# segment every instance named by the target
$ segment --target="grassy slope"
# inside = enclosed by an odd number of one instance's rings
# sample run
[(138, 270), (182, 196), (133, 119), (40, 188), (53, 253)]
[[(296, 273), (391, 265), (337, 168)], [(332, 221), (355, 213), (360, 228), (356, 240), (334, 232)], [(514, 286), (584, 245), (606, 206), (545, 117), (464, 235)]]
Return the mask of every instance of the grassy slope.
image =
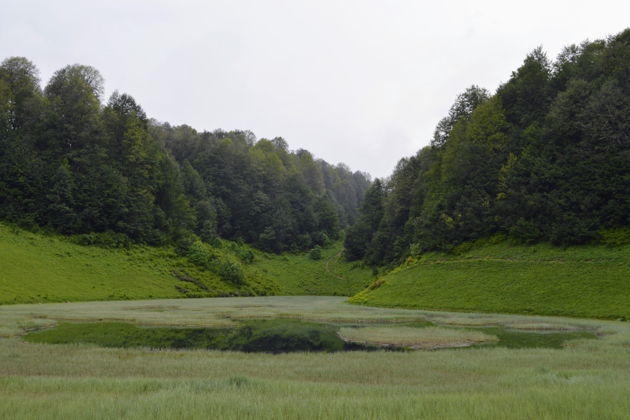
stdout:
[[(187, 288), (195, 296), (206, 296), (239, 292), (236, 288), (207, 273), (202, 272), (168, 248), (134, 247), (130, 250), (118, 249), (105, 249), (93, 246), (77, 245), (62, 237), (35, 234), (0, 224), (0, 303), (40, 302), (179, 297), (186, 296), (175, 287)], [(184, 271), (201, 280), (211, 291), (205, 291), (191, 283), (178, 280), (173, 274), (173, 270)]]
[(352, 296), (369, 285), (374, 278), (371, 270), (356, 263), (347, 263), (342, 256), (343, 246), (341, 242), (337, 242), (331, 247), (322, 249), (322, 260), (312, 260), (308, 254), (293, 255), (287, 254), (281, 255), (261, 254), (257, 260), (254, 266), (273, 279), (279, 284), (280, 290), (278, 294), (283, 295), (329, 295)]
[(350, 302), (371, 305), (431, 309), (515, 313), (530, 313), (605, 318), (630, 318), (630, 245), (614, 247), (598, 246), (573, 247), (564, 249), (543, 244), (532, 246), (512, 246), (506, 243), (478, 247), (457, 256), (438, 254), (430, 254), (392, 271), (352, 298)]
[[(246, 275), (245, 285), (235, 286), (222, 280), (213, 273), (200, 269), (168, 247), (161, 248), (134, 246), (130, 249), (109, 249), (75, 244), (65, 237), (33, 233), (0, 223), (0, 304), (13, 303), (45, 302), (217, 296), (239, 294), (253, 295), (268, 294), (302, 294), (351, 295), (361, 290), (372, 280), (371, 271), (360, 268), (352, 269), (351, 265), (335, 257), (341, 250), (341, 243), (323, 251), (324, 259), (315, 262), (306, 255), (270, 255), (256, 251), (254, 264), (242, 264)], [(190, 282), (178, 280), (173, 271), (181, 272), (200, 281), (208, 290), (203, 289)], [(234, 250), (239, 245), (226, 243), (218, 252), (229, 256), (235, 260), (239, 259)]]

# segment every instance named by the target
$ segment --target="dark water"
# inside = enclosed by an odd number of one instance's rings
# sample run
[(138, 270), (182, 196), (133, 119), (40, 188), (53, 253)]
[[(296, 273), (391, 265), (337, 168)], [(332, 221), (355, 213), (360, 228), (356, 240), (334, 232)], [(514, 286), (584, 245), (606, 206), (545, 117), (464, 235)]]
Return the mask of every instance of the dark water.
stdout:
[(159, 349), (206, 349), (232, 351), (277, 353), (296, 352), (331, 352), (357, 350), (373, 350), (377, 348), (351, 343), (346, 343), (337, 336), (338, 327), (333, 325), (280, 319), (276, 320), (256, 320), (244, 322), (237, 328), (184, 328), (162, 327), (141, 327), (130, 324), (109, 322), (89, 323), (61, 323), (54, 329), (32, 332), (25, 337), (26, 341), (54, 344), (83, 343), (95, 344), (107, 347), (141, 347)]

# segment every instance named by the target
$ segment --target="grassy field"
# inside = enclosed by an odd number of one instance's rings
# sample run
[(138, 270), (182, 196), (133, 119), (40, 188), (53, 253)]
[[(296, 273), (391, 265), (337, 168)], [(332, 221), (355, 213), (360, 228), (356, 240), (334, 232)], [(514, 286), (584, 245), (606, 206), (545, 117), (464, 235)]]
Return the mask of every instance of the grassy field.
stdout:
[[(430, 419), (625, 419), (630, 411), (630, 324), (624, 322), (531, 316), (452, 313), (366, 307), (346, 304), (341, 297), (259, 297), (21, 305), (0, 306), (0, 396), (0, 418), (22, 419), (61, 418), (109, 419), (113, 418), (330, 419), (365, 418)], [(522, 332), (591, 331), (600, 338), (565, 341), (562, 349), (485, 347), (403, 352), (363, 352), (266, 354), (196, 350), (151, 350), (139, 348), (106, 348), (85, 344), (38, 344), (22, 341), (25, 330), (53, 326), (61, 320), (85, 321), (112, 320), (133, 322), (140, 325), (229, 326), (241, 319), (262, 318), (296, 318), (320, 322), (364, 325), (368, 336), (375, 327), (383, 340), (383, 328), (389, 326), (396, 332), (391, 337), (399, 341), (410, 327), (450, 329), (464, 333), (474, 326), (490, 336), (497, 327)]]
[(173, 247), (157, 247), (135, 246), (111, 249), (80, 245), (67, 237), (34, 233), (0, 223), (0, 304), (13, 303), (78, 301), (219, 296), (231, 295), (304, 294), (353, 295), (373, 281), (371, 270), (354, 266), (340, 259), (341, 243), (323, 250), (321, 260), (312, 260), (306, 255), (271, 255), (254, 250), (246, 246), (226, 242), (214, 252), (236, 261), (243, 250), (255, 256), (252, 263), (241, 263), (245, 276), (244, 284), (234, 284), (223, 280), (214, 273), (199, 267), (183, 256), (177, 254)]
[(471, 249), (458, 255), (426, 254), (417, 260), (413, 260), (380, 278), (350, 300), (354, 303), (380, 306), (445, 310), (540, 314), (615, 319), (621, 318), (630, 319), (630, 245), (612, 247), (606, 246), (591, 246), (560, 248), (544, 244), (529, 246), (518, 246), (501, 243)]

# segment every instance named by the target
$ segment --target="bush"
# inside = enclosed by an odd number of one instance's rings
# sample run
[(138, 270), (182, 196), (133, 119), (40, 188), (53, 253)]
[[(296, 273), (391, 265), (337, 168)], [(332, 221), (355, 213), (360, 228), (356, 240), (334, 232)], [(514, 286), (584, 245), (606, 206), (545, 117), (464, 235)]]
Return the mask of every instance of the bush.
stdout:
[(217, 274), (225, 281), (229, 282), (233, 284), (243, 284), (244, 282), (245, 275), (240, 264), (238, 262), (226, 259), (219, 263)]
[(552, 226), (550, 238), (552, 244), (557, 245), (578, 245), (585, 244), (598, 238), (598, 233), (591, 228), (595, 224), (585, 220), (579, 219), (576, 217), (568, 216), (561, 223), (557, 223)]
[(309, 257), (313, 260), (321, 260), (322, 258), (322, 256), (321, 247), (317, 246), (311, 250), (309, 254)]
[(174, 240), (175, 246), (175, 251), (180, 255), (186, 255), (190, 248), (195, 242), (199, 240), (197, 236), (193, 234), (188, 231), (182, 231), (177, 234)]
[(214, 254), (209, 246), (198, 240), (191, 244), (186, 252), (186, 256), (188, 260), (196, 266), (204, 268), (208, 268), (212, 260), (216, 259), (216, 255)]
[(536, 224), (523, 218), (519, 218), (515, 224), (510, 228), (509, 232), (509, 236), (519, 242), (527, 244), (530, 244), (538, 242), (543, 239), (543, 233)]
[(229, 242), (228, 245), (228, 249), (236, 255), (243, 263), (248, 264), (253, 263), (255, 258), (254, 254), (246, 245)]
[(91, 246), (96, 246), (104, 248), (129, 248), (132, 243), (128, 236), (122, 233), (108, 232), (104, 232), (100, 233), (91, 233), (72, 236), (72, 241), (80, 245)]
[(626, 227), (622, 228), (601, 230), (598, 232), (600, 239), (600, 243), (610, 246), (620, 246), (630, 244), (630, 227)]

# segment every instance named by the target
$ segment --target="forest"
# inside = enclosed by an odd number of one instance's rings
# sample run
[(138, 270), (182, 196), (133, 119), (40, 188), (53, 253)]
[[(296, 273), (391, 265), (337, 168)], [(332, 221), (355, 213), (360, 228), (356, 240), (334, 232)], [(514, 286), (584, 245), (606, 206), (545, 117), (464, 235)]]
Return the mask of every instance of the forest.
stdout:
[(28, 228), (41, 228), (65, 234), (84, 234), (90, 241), (116, 245), (131, 242), (153, 245), (172, 244), (186, 246), (199, 238), (211, 244), (221, 238), (249, 243), (263, 250), (275, 252), (304, 250), (337, 239), (342, 229), (354, 223), (364, 192), (371, 183), (368, 174), (351, 171), (345, 164), (331, 165), (304, 150), (291, 151), (283, 138), (259, 139), (250, 131), (227, 131), (199, 132), (187, 125), (173, 126), (150, 119), (131, 95), (114, 92), (106, 103), (101, 102), (104, 91), (104, 79), (94, 67), (75, 64), (58, 70), (42, 90), (37, 67), (25, 57), (9, 57), (0, 64), (0, 219)]
[(494, 94), (474, 85), (458, 96), (447, 115), (438, 123), (431, 143), (412, 156), (400, 160), (393, 174), (387, 179), (376, 179), (367, 191), (359, 220), (346, 232), (345, 247), (348, 258), (378, 265), (400, 262), (407, 256), (435, 250), (452, 251), (459, 245), (484, 238), (506, 238), (522, 243), (550, 242), (562, 246), (595, 242), (607, 231), (626, 231), (630, 222), (630, 28), (617, 35), (564, 48), (555, 61), (549, 59), (541, 47), (535, 49), (525, 59), (523, 63)]

